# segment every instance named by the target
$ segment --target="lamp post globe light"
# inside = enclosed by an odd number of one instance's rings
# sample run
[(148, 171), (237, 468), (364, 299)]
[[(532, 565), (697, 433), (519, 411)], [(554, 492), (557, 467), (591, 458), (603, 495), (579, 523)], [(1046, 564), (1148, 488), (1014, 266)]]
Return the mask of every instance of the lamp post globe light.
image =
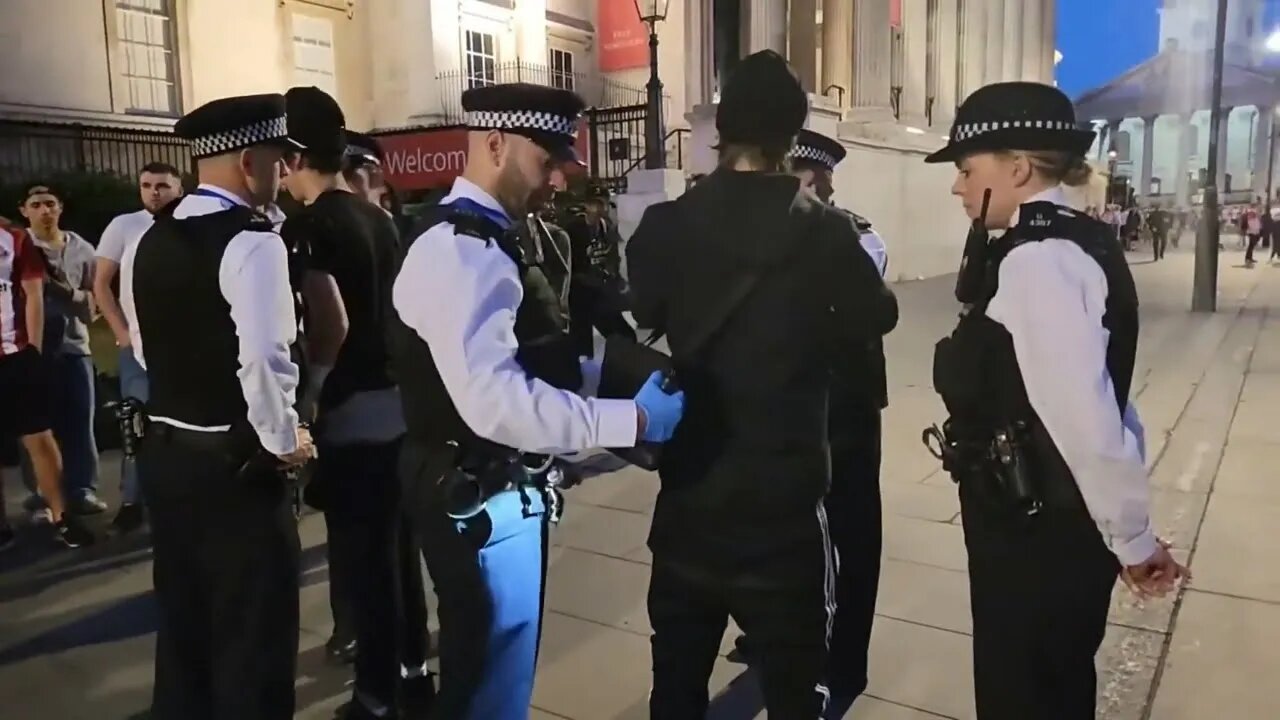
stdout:
[(646, 169), (662, 169), (666, 166), (665, 147), (665, 132), (663, 120), (662, 93), (663, 87), (658, 75), (658, 45), (657, 24), (665, 20), (668, 12), (669, 0), (633, 0), (640, 20), (649, 26), (650, 77), (646, 87), (647, 91), (645, 130), (646, 159), (645, 164)]

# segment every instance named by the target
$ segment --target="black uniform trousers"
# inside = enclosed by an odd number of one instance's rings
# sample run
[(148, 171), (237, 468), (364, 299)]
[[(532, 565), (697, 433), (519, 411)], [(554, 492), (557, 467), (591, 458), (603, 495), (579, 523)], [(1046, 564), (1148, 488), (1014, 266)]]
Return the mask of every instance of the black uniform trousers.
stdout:
[(294, 683), (299, 634), (300, 545), (288, 487), (271, 463), (244, 465), (249, 453), (230, 450), (229, 435), (180, 431), (160, 423), (152, 423), (142, 444), (138, 461), (140, 479), (149, 505), (152, 529), (154, 586), (159, 610), (152, 717), (156, 720), (278, 720), (292, 717), (295, 707)]
[[(400, 660), (419, 665), (426, 660), (426, 619), (420, 572), (408, 525), (402, 521), (402, 495), (398, 469), (401, 440), (389, 442), (322, 446), (318, 453), (316, 481), (325, 483), (327, 490), (325, 517), (328, 531), (331, 582), (334, 587), (333, 596), (350, 607), (350, 622), (358, 648), (355, 664), (355, 690), (394, 707), (400, 680)], [(415, 609), (407, 591), (415, 587), (411, 573), (418, 573), (417, 590), (422, 612), (410, 621), (408, 614)]]
[[(654, 720), (704, 720), (709, 706), (708, 682), (730, 617), (734, 619), (751, 643), (753, 666), (759, 670), (766, 708), (770, 718), (820, 718), (830, 698), (823, 679), (834, 610), (834, 561), (825, 509), (818, 505), (805, 533), (795, 542), (779, 546), (766, 557), (756, 557), (746, 562), (725, 562), (725, 558), (667, 557), (665, 553), (655, 553), (647, 605), (652, 629), (653, 684), (650, 699), (650, 717)], [(769, 527), (758, 530), (768, 535)]]
[(882, 546), (882, 512), (880, 488), (881, 442), (881, 413), (872, 403), (865, 403), (850, 409), (831, 430), (832, 485), (825, 502), (838, 561), (838, 571), (835, 588), (836, 611), (829, 653), (827, 680), (833, 696), (851, 699), (865, 691), (868, 680), (868, 655), (879, 584)]
[(1043, 510), (1036, 518), (1019, 517), (1005, 507), (996, 506), (968, 481), (960, 484), (962, 519), (968, 553), (973, 625), (973, 653), (977, 716), (978, 720), (1094, 720), (1097, 683), (1094, 658), (1104, 636), (1109, 605), (1120, 565), (1104, 543), (1092, 519), (1082, 510)]

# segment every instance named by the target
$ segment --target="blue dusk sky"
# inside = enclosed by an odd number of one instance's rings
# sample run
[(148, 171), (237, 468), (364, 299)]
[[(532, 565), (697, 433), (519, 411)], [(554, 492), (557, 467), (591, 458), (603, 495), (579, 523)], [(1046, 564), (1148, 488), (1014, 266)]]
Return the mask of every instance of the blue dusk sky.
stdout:
[[(1057, 45), (1064, 58), (1057, 68), (1057, 83), (1073, 99), (1088, 90), (1095, 88), (1154, 55), (1158, 51), (1159, 33), (1159, 9), (1163, 0), (1057, 0)], [(1274, 28), (1280, 20), (1280, 0), (1266, 0), (1263, 28)]]
[(1162, 0), (1057, 0), (1057, 45), (1064, 58), (1057, 68), (1057, 81), (1060, 88), (1073, 98), (1088, 90), (1102, 85), (1123, 72), (1153, 56), (1157, 50), (1159, 34), (1159, 8)]

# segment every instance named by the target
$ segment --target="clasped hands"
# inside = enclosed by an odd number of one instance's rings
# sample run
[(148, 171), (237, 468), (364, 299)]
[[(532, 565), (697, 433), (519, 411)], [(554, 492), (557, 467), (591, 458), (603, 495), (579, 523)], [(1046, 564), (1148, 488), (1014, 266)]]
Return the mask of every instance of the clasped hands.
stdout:
[(1158, 539), (1158, 547), (1151, 557), (1142, 563), (1121, 568), (1120, 578), (1129, 590), (1142, 599), (1160, 598), (1177, 588), (1178, 583), (1191, 580), (1191, 574), (1189, 569), (1176, 561), (1169, 551), (1170, 543)]
[(277, 455), (282, 464), (290, 468), (295, 468), (304, 465), (317, 457), (317, 451), (308, 427), (298, 426), (296, 430), (297, 443), (294, 451), (286, 454)]

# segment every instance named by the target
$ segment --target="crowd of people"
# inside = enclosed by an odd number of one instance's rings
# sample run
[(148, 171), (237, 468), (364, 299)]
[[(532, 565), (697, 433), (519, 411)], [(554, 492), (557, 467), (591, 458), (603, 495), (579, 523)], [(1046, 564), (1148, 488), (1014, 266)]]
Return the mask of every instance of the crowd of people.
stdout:
[[(21, 209), (30, 226), (0, 231), (0, 395), (19, 398), (0, 433), (22, 437), (39, 495), (66, 545), (88, 542), (75, 513), (103, 511), (93, 492), (92, 387), (86, 325), (101, 311), (120, 349), (126, 483), (117, 528), (151, 525), (158, 627), (151, 717), (157, 720), (281, 720), (293, 716), (299, 621), (298, 497), (325, 514), (334, 631), (329, 654), (354, 663), (353, 692), (341, 719), (517, 720), (528, 716), (541, 633), (549, 534), (579, 478), (567, 455), (602, 447), (656, 469), (661, 481), (651, 534), (652, 718), (690, 720), (706, 716), (710, 674), (730, 617), (743, 629), (736, 653), (757, 668), (771, 718), (841, 718), (865, 688), (880, 562), (880, 413), (888, 402), (883, 339), (899, 323), (897, 300), (884, 280), (888, 252), (866, 219), (830, 204), (843, 145), (804, 128), (810, 103), (795, 73), (776, 52), (746, 56), (725, 85), (717, 111), (719, 166), (677, 199), (650, 207), (627, 245), (627, 281), (603, 192), (569, 204), (551, 188), (562, 167), (573, 164), (582, 99), (570, 91), (515, 83), (464, 92), (469, 160), (447, 194), (410, 221), (381, 181), (377, 141), (349, 130), (337, 101), (317, 88), (216, 100), (183, 116), (174, 132), (190, 141), (199, 183), (185, 195), (175, 168), (151, 164), (138, 177), (144, 209), (114, 221), (97, 246), (56, 228), (61, 200), (53, 187), (33, 185)], [(973, 221), (955, 292), (964, 309), (956, 329), (937, 344), (933, 379), (949, 417), (923, 437), (958, 484), (972, 595), (975, 700), (981, 720), (1091, 719), (1097, 690), (1094, 663), (1117, 577), (1139, 596), (1163, 595), (1188, 576), (1151, 527), (1143, 429), (1129, 397), (1138, 333), (1137, 292), (1115, 230), (1068, 206), (1063, 186), (1086, 182), (1093, 132), (1078, 128), (1071, 102), (1052, 86), (1018, 82), (984, 86), (961, 104), (947, 145), (926, 160), (957, 165), (953, 192)], [(440, 634), (428, 636), (422, 559), (439, 601)], [(670, 346), (666, 357), (641, 342), (623, 310)], [(441, 661), (438, 678), (425, 665), (433, 641)]]

